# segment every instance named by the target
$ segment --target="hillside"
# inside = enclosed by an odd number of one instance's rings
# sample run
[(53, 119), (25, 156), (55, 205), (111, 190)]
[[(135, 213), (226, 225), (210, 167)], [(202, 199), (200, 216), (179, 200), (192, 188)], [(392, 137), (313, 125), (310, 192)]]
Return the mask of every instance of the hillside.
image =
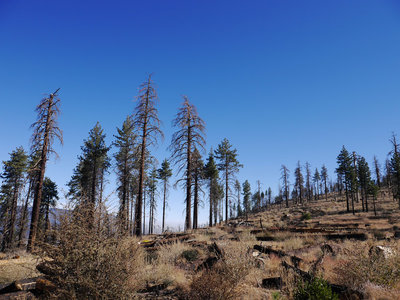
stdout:
[[(400, 251), (399, 243), (400, 231), (400, 214), (396, 203), (387, 197), (379, 197), (377, 203), (377, 216), (372, 212), (356, 211), (355, 215), (345, 212), (346, 204), (344, 200), (333, 201), (335, 197), (329, 197), (328, 202), (324, 199), (288, 208), (273, 205), (265, 211), (249, 215), (248, 220), (238, 218), (211, 228), (204, 228), (184, 233), (145, 236), (139, 241), (132, 238), (127, 239), (131, 255), (123, 258), (123, 262), (134, 262), (135, 277), (130, 281), (138, 298), (171, 299), (292, 299), (299, 290), (299, 282), (315, 282), (315, 278), (324, 278), (328, 289), (339, 295), (340, 299), (400, 299)], [(53, 266), (49, 259), (44, 259), (44, 263), (40, 264), (39, 269), (48, 274), (47, 278), (54, 281), (59, 288), (61, 284), (72, 284), (67, 279), (61, 280), (48, 270)], [(116, 270), (107, 265), (104, 267), (110, 277), (118, 275)], [(9, 267), (18, 264), (18, 259), (8, 260)], [(99, 257), (106, 261), (114, 253)], [(111, 264), (118, 264), (119, 260), (116, 258)], [(40, 297), (44, 293), (36, 291), (36, 295)], [(59, 263), (66, 265), (68, 261), (60, 261)], [(78, 276), (78, 280), (87, 280)], [(75, 244), (71, 240), (71, 248)], [(2, 267), (7, 263), (2, 261)]]

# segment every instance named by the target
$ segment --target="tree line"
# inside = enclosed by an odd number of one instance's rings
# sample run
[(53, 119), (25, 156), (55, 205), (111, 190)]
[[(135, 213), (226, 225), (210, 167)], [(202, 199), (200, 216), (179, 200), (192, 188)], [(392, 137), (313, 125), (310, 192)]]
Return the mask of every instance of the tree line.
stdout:
[[(162, 191), (162, 232), (166, 229), (165, 220), (172, 167), (176, 167), (179, 179), (173, 186), (180, 186), (186, 191), (185, 206), (185, 230), (199, 228), (198, 213), (204, 193), (203, 189), (208, 186), (210, 213), (210, 225), (224, 220), (223, 213), (225, 209), (225, 221), (233, 214), (231, 207), (233, 186), (236, 174), (241, 166), (237, 159), (237, 152), (227, 139), (222, 140), (215, 151), (211, 150), (204, 164), (202, 155), (205, 151), (205, 123), (187, 96), (183, 96), (183, 102), (173, 121), (174, 133), (169, 147), (170, 157), (165, 158), (159, 167), (155, 157), (151, 153), (151, 149), (158, 144), (163, 137), (157, 107), (159, 100), (151, 74), (140, 87), (134, 112), (126, 117), (121, 127), (117, 128), (113, 143), (107, 146), (105, 133), (99, 122), (90, 130), (87, 138), (83, 142), (77, 164), (73, 170), (73, 175), (67, 184), (68, 188), (67, 197), (72, 205), (71, 212), (78, 211), (84, 217), (87, 228), (94, 231), (105, 223), (115, 221), (114, 231), (120, 235), (140, 235), (154, 232), (158, 195)], [(25, 246), (25, 235), (29, 224), (29, 236), (26, 247), (30, 252), (37, 241), (46, 241), (50, 238), (51, 217), (49, 212), (59, 198), (56, 184), (45, 176), (46, 164), (52, 154), (57, 155), (53, 147), (56, 142), (63, 143), (62, 132), (58, 126), (61, 102), (57, 90), (43, 99), (37, 107), (37, 120), (32, 126), (33, 132), (29, 154), (21, 146), (10, 154), (10, 159), (3, 162), (2, 183), (0, 190), (1, 242), (1, 250)], [(111, 217), (105, 206), (104, 191), (108, 175), (113, 171), (117, 176), (117, 185), (116, 190), (119, 201), (118, 213)], [(115, 153), (111, 154), (111, 148), (115, 148)]]
[[(71, 212), (79, 212), (85, 221), (85, 226), (94, 232), (105, 225), (111, 231), (120, 236), (150, 234), (154, 233), (158, 197), (162, 198), (161, 229), (163, 233), (167, 228), (165, 223), (170, 181), (174, 166), (178, 180), (174, 183), (174, 187), (181, 187), (185, 192), (185, 230), (199, 228), (198, 209), (204, 202), (208, 202), (209, 226), (237, 217), (247, 217), (250, 212), (262, 211), (274, 205), (305, 205), (309, 202), (344, 196), (346, 200), (346, 211), (355, 214), (355, 206), (361, 202), (361, 210), (367, 212), (371, 209), (370, 200), (375, 214), (378, 191), (385, 188), (400, 205), (400, 155), (395, 133), (390, 140), (392, 147), (385, 162), (384, 173), (376, 156), (373, 162), (374, 181), (369, 166), (365, 158), (355, 152), (350, 152), (343, 146), (337, 158), (336, 179), (330, 178), (325, 165), (312, 171), (308, 161), (303, 166), (299, 161), (293, 173), (295, 182), (290, 183), (290, 171), (285, 165), (281, 165), (281, 177), (277, 195), (273, 197), (271, 186), (264, 190), (259, 179), (253, 192), (248, 179), (241, 183), (235, 177), (243, 165), (239, 162), (237, 151), (226, 138), (204, 157), (206, 142), (205, 129), (206, 125), (192, 102), (185, 95), (172, 124), (175, 130), (168, 148), (170, 155), (159, 165), (151, 151), (163, 138), (157, 106), (159, 101), (151, 74), (144, 83), (140, 85), (136, 106), (117, 129), (112, 143), (107, 146), (105, 132), (98, 121), (83, 142), (77, 164), (68, 183), (67, 197), (72, 205)], [(3, 162), (0, 192), (0, 234), (2, 251), (16, 247), (26, 247), (30, 252), (38, 241), (48, 241), (52, 239), (51, 231), (51, 208), (56, 206), (59, 197), (56, 184), (49, 178), (45, 177), (46, 163), (55, 152), (53, 147), (56, 142), (63, 143), (62, 132), (58, 125), (60, 102), (59, 89), (41, 100), (36, 109), (37, 119), (31, 126), (33, 132), (29, 154), (21, 146), (11, 152), (9, 160)], [(117, 214), (111, 216), (105, 205), (104, 192), (108, 174), (115, 172), (117, 179), (116, 191), (119, 202)], [(25, 238), (29, 224), (29, 232), (27, 244)]]

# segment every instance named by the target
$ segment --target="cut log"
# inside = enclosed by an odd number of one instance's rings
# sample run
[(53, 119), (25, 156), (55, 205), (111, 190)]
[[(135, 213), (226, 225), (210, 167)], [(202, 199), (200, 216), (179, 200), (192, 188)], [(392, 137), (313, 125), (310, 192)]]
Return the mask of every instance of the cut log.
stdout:
[(50, 261), (44, 261), (46, 262), (39, 263), (36, 267), (37, 270), (42, 273), (49, 276), (55, 276), (60, 275), (60, 274), (62, 271), (56, 264)]
[(0, 289), (0, 294), (12, 293), (16, 292), (23, 291), (23, 288), (21, 284), (16, 281), (13, 282)]
[(353, 239), (363, 241), (367, 240), (368, 238), (367, 234), (363, 233), (347, 233), (343, 234), (330, 234), (326, 235), (326, 238), (330, 240), (335, 240), (340, 239), (338, 240)]

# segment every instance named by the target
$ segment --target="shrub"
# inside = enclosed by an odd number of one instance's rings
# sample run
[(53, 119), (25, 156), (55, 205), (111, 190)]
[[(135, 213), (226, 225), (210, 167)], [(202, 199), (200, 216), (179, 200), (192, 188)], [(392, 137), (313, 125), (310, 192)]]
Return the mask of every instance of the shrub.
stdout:
[(297, 290), (294, 293), (294, 299), (297, 300), (338, 300), (338, 295), (332, 292), (332, 290), (325, 280), (321, 278), (315, 277), (312, 281), (308, 282), (301, 282), (298, 286)]
[(45, 244), (41, 245), (41, 253), (46, 267), (51, 275), (51, 280), (58, 286), (56, 298), (65, 299), (120, 299), (131, 298), (137, 288), (137, 279), (144, 265), (144, 253), (137, 240), (132, 238), (118, 238), (110, 234), (107, 230), (103, 231), (101, 226), (89, 226), (84, 216), (77, 212), (63, 216), (58, 229), (57, 243), (55, 245)]
[(310, 220), (311, 218), (311, 214), (308, 212), (304, 213), (303, 213), (301, 217), (301, 220)]
[(190, 291), (187, 297), (189, 299), (228, 299), (239, 299), (244, 292), (243, 287), (246, 281), (246, 277), (254, 266), (254, 262), (246, 252), (246, 249), (240, 248), (237, 243), (231, 242), (233, 243), (226, 243), (224, 248), (225, 254), (224, 258), (219, 261), (211, 270), (206, 270), (194, 278), (190, 286)]
[(349, 259), (340, 263), (334, 270), (337, 278), (338, 283), (345, 285), (363, 292), (365, 284), (370, 283), (387, 288), (398, 288), (400, 281), (400, 257), (399, 250), (394, 246), (392, 247), (393, 254), (387, 257), (380, 253), (375, 252), (369, 253), (363, 249), (353, 249), (353, 255), (349, 257)]
[(182, 253), (182, 257), (186, 259), (186, 260), (190, 262), (194, 261), (199, 257), (199, 253), (198, 250), (194, 249), (190, 249), (188, 250), (184, 250)]

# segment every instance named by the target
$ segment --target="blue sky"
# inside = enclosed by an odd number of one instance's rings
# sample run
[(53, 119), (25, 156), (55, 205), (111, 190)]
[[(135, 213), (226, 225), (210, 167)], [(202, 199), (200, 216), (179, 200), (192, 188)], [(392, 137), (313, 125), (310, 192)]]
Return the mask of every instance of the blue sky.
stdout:
[[(31, 132), (29, 126), (35, 119), (34, 108), (44, 94), (61, 87), (62, 111), (60, 125), (64, 132), (65, 145), (57, 148), (61, 159), (50, 161), (46, 175), (56, 181), (61, 189), (70, 178), (83, 141), (98, 120), (103, 127), (109, 143), (126, 116), (133, 112), (138, 87), (149, 73), (153, 73), (160, 99), (159, 108), (165, 139), (153, 152), (160, 162), (171, 154), (167, 150), (173, 130), (171, 124), (184, 95), (188, 95), (207, 125), (207, 148), (214, 147), (225, 137), (236, 147), (244, 167), (237, 177), (242, 182), (247, 178), (253, 187), (258, 179), (265, 189), (270, 185), (276, 193), (279, 181), (281, 164), (286, 164), (292, 172), (298, 160), (303, 164), (308, 161), (314, 169), (325, 163), (332, 177), (336, 164), (336, 157), (342, 146), (365, 156), (370, 163), (375, 153), (382, 163), (390, 149), (388, 139), (392, 132), (399, 132), (398, 113), (400, 109), (400, 3), (395, 1), (162, 1), (23, 1), (0, 0), (0, 73), (1, 129), (0, 160), (8, 160), (8, 153), (20, 145), (28, 149)], [(171, 189), (167, 223), (183, 225), (184, 191)], [(115, 176), (109, 176), (108, 194), (114, 190)], [(201, 223), (207, 221), (207, 211), (203, 209), (200, 217)], [(110, 206), (116, 208), (116, 195), (110, 195)]]

